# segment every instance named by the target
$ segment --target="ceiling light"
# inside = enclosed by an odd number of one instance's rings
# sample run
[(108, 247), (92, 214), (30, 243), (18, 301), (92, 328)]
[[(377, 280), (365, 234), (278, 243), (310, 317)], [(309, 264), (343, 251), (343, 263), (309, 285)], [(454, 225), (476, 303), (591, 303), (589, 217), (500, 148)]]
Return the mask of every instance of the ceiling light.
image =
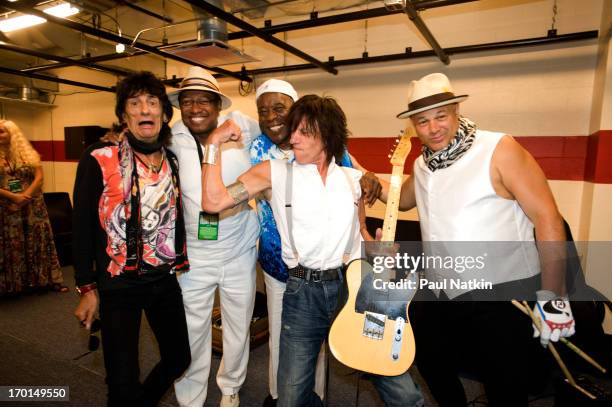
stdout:
[(30, 15), (22, 15), (19, 16), (0, 21), (0, 31), (5, 32), (9, 32), (37, 25), (46, 22), (46, 19)]
[[(33, 26), (46, 22), (45, 18), (29, 15), (19, 15), (21, 16), (14, 17), (0, 21), (0, 31), (5, 32), (9, 32)], [(42, 10), (46, 13), (58, 17), (63, 18), (77, 14), (80, 10), (68, 3), (64, 3)]]
[(58, 17), (63, 18), (71, 16), (77, 14), (80, 10), (68, 3), (64, 3), (42, 10), (46, 13)]

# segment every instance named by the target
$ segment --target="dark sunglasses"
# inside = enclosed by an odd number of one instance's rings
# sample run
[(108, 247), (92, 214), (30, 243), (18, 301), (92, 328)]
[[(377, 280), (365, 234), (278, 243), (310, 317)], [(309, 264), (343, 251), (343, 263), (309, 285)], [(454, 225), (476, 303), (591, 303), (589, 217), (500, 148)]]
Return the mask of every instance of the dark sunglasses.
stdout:
[(78, 360), (98, 350), (100, 345), (100, 338), (96, 334), (101, 330), (101, 324), (99, 319), (95, 319), (92, 323), (89, 333), (88, 347), (88, 351), (77, 357), (72, 360)]

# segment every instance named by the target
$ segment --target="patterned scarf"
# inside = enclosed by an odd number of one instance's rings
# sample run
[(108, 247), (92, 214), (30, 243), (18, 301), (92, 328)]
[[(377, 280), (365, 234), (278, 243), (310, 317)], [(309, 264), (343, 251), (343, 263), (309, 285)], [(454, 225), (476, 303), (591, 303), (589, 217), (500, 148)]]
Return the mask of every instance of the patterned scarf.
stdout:
[(423, 145), (422, 150), (423, 158), (429, 169), (433, 172), (437, 170), (449, 167), (466, 153), (473, 144), (477, 127), (474, 122), (461, 116), (459, 120), (459, 125), (456, 136), (446, 148), (435, 152)]
[[(123, 271), (128, 275), (134, 276), (143, 273), (143, 261), (142, 230), (140, 208), (140, 195), (139, 180), (133, 150), (128, 137), (121, 142), (118, 147), (119, 163), (123, 186), (123, 200), (131, 204), (125, 206), (126, 226), (126, 238), (127, 248), (126, 259)], [(178, 162), (176, 156), (166, 149), (162, 147), (170, 165), (177, 205), (177, 214), (175, 230), (175, 261), (172, 268), (176, 271), (186, 271), (190, 269), (186, 253), (185, 231), (178, 173)]]

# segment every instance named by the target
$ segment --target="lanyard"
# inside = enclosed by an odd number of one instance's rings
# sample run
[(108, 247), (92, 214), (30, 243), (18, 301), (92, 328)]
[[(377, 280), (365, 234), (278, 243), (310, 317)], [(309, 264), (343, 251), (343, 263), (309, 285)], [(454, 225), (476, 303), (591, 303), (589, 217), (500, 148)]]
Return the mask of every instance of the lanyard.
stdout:
[(201, 169), (201, 165), (203, 164), (203, 153), (201, 144), (197, 136), (192, 134), (190, 130), (189, 133), (191, 134), (195, 141), (198, 152), (200, 167)]
[(4, 159), (9, 170), (7, 173), (12, 176), (14, 176), (16, 172), (17, 166), (17, 165), (16, 161), (14, 166), (11, 166), (11, 164), (9, 160), (5, 157)]

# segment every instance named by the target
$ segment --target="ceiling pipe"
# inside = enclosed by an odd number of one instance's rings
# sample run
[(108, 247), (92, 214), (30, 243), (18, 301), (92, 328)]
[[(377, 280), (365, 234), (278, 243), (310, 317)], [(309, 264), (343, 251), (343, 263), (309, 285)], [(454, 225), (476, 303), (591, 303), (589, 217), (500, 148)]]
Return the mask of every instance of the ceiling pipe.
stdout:
[[(275, 25), (271, 25), (271, 20), (266, 20), (265, 26), (259, 29), (265, 33), (271, 35), (280, 32), (285, 32), (322, 26), (328, 25), (362, 20), (393, 15), (403, 13), (403, 10), (389, 10), (384, 7), (332, 15), (323, 17), (313, 14), (310, 19), (283, 24)], [(415, 7), (420, 10), (473, 2), (478, 0), (440, 0), (434, 1), (428, 0), (415, 3)], [(246, 31), (239, 31), (228, 34), (228, 39), (232, 40), (246, 38), (254, 35)]]
[(21, 5), (17, 2), (10, 2), (7, 0), (0, 0), (0, 6), (36, 16), (44, 18), (49, 22), (104, 39), (112, 42), (116, 42), (135, 47), (153, 54), (190, 65), (194, 65), (202, 67), (210, 71), (216, 72), (223, 75), (250, 82), (250, 78), (246, 77), (240, 72), (233, 72), (217, 67), (210, 67), (203, 64), (199, 64), (187, 59), (168, 53), (156, 48), (140, 42), (133, 43), (133, 41), (125, 37), (120, 36), (69, 20), (49, 15), (39, 10), (29, 7)]
[(461, 4), (474, 1), (479, 1), (477, 0), (412, 0), (413, 5), (418, 11), (422, 10), (441, 7), (445, 7), (447, 6)]
[[(538, 46), (585, 40), (597, 38), (598, 34), (597, 30), (542, 37), (472, 45), (446, 48), (445, 51), (449, 54), (455, 54), (490, 51), (509, 49), (531, 46)], [(423, 51), (408, 51), (404, 53), (383, 55), (341, 60), (334, 60), (327, 62), (335, 66), (345, 66), (412, 59), (435, 56), (434, 50), (427, 50)], [(251, 70), (247, 70), (245, 74), (252, 75), (259, 75), (313, 69), (318, 67), (311, 64), (299, 64), (295, 65), (283, 66)], [(114, 55), (103, 55), (82, 60), (87, 63), (104, 61), (118, 58)], [(61, 63), (52, 65), (30, 68), (22, 71), (32, 71), (38, 68), (52, 69), (57, 67), (61, 67)]]
[[(274, 26), (270, 25), (270, 20), (266, 21), (266, 27), (260, 28), (261, 31), (271, 35), (280, 32), (285, 32), (322, 26), (386, 16), (403, 13), (403, 10), (393, 11), (388, 10), (384, 7), (353, 12), (338, 14), (325, 17), (320, 17), (284, 24)], [(420, 10), (472, 2), (478, 0), (426, 0), (414, 4)], [(125, 58), (130, 55), (120, 54), (108, 54), (84, 59), (82, 61), (87, 63), (113, 60)], [(29, 68), (26, 70), (34, 72), (60, 68), (68, 66), (68, 64), (59, 63), (55, 64), (47, 64)], [(254, 36), (246, 31), (228, 33), (228, 40), (232, 40), (250, 37)], [(167, 45), (174, 46), (195, 41), (194, 39), (177, 42)], [(138, 51), (131, 56), (143, 55), (144, 51)]]
[(174, 22), (172, 18), (165, 16), (160, 15), (149, 10), (132, 3), (126, 0), (115, 0), (116, 3), (130, 8), (160, 20), (168, 23), (172, 23)]
[[(63, 62), (68, 65), (76, 66), (84, 68), (112, 74), (114, 75), (125, 76), (133, 72), (132, 71), (92, 64), (85, 63), (81, 61), (65, 57), (58, 56), (45, 53), (28, 48), (21, 47), (16, 45), (0, 42), (0, 49), (6, 50), (18, 53), (32, 56), (53, 61)], [(20, 71), (24, 72), (29, 72), (27, 68)]]
[[(197, 33), (197, 41), (212, 40), (217, 40), (225, 43), (228, 41), (227, 22), (203, 10), (200, 6), (196, 6), (195, 4), (191, 4), (195, 17), (199, 19)], [(223, 10), (223, 0), (202, 0), (222, 10)]]
[[(259, 29), (265, 33), (271, 35), (281, 32), (286, 32), (323, 26), (342, 23), (387, 16), (402, 13), (402, 11), (391, 11), (383, 7), (373, 9), (337, 14), (318, 18), (318, 14), (312, 14), (310, 19), (276, 25), (272, 25), (270, 20), (265, 20), (265, 26)], [(252, 37), (253, 35), (246, 31), (237, 31), (228, 34), (228, 40), (234, 40)]]
[(60, 83), (95, 90), (109, 92), (114, 93), (115, 91), (114, 87), (107, 87), (101, 86), (80, 82), (39, 74), (35, 73), (25, 72), (0, 66), (0, 71), (7, 74), (11, 74), (24, 77), (43, 80), (51, 82)]
[[(76, 61), (86, 64), (94, 64), (100, 62), (122, 59), (126, 57), (126, 55), (113, 53), (113, 54), (100, 55), (95, 57), (82, 58), (78, 60), (71, 59), (72, 62), (63, 62), (48, 64), (41, 65), (23, 69), (20, 71), (27, 72), (37, 72), (42, 71), (62, 68), (72, 66), (76, 64), (72, 63)], [(137, 51), (128, 56), (137, 56), (146, 55), (147, 53), (143, 51)]]
[(262, 31), (256, 27), (213, 5), (205, 1), (195, 0), (184, 0), (190, 4), (196, 6), (217, 17), (237, 27), (250, 33), (255, 36), (307, 61), (316, 66), (332, 74), (337, 74), (337, 70), (296, 48), (287, 43), (276, 38)]
[(448, 56), (444, 51), (440, 45), (419, 15), (417, 11), (410, 0), (405, 0), (404, 10), (407, 15), (412, 22), (430, 45), (435, 53), (441, 61), (446, 65), (450, 65), (450, 60)]
[[(594, 30), (552, 36), (529, 38), (517, 40), (495, 42), (446, 48), (445, 50), (449, 55), (490, 51), (547, 45), (552, 45), (569, 42), (594, 39), (598, 37), (600, 31)], [(403, 53), (347, 59), (337, 61), (331, 60), (328, 63), (334, 66), (342, 66), (359, 65), (430, 57), (435, 56), (434, 50), (417, 51), (413, 52), (408, 50)], [(99, 90), (113, 92), (113, 88), (103, 88), (98, 86), (56, 78), (38, 74), (5, 68), (0, 68), (0, 72), (40, 79)], [(300, 64), (248, 70), (247, 75), (264, 75), (268, 74), (298, 71), (318, 68), (312, 64)], [(167, 85), (175, 85), (179, 78), (164, 80)], [(104, 56), (88, 58), (89, 61), (98, 61), (103, 60)]]
[[(445, 52), (451, 55), (459, 54), (501, 50), (535, 46), (550, 45), (583, 40), (596, 39), (598, 36), (598, 30), (588, 31), (552, 36), (488, 43), (446, 48)], [(403, 60), (436, 56), (435, 52), (431, 50), (418, 51), (414, 52), (408, 50), (404, 53), (383, 55), (341, 60), (330, 60), (329, 63), (336, 67)], [(299, 64), (294, 65), (248, 70), (247, 73), (252, 76), (312, 69), (317, 68), (311, 64)]]

